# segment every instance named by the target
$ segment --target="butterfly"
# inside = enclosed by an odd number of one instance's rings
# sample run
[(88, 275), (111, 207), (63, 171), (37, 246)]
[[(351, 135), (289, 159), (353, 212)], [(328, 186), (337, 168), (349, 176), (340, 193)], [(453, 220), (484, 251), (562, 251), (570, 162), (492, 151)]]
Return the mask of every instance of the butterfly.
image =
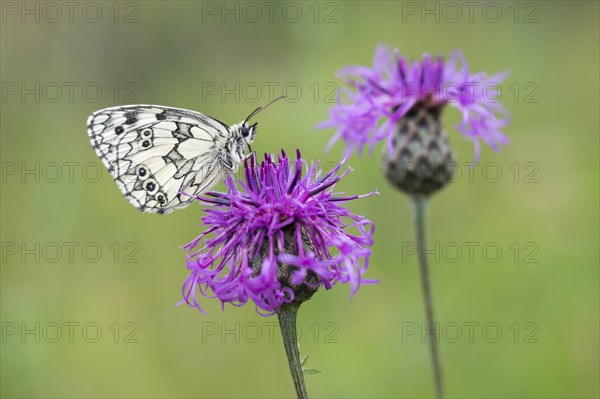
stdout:
[(195, 111), (156, 105), (131, 105), (106, 108), (92, 113), (87, 120), (87, 128), (92, 146), (109, 171), (121, 191), (132, 205), (144, 212), (166, 214), (189, 205), (195, 197), (207, 191), (227, 175), (237, 172), (238, 167), (246, 157), (257, 131), (257, 123), (250, 125), (249, 120), (260, 111), (285, 96), (281, 96), (254, 111), (242, 122), (229, 126), (216, 119)]

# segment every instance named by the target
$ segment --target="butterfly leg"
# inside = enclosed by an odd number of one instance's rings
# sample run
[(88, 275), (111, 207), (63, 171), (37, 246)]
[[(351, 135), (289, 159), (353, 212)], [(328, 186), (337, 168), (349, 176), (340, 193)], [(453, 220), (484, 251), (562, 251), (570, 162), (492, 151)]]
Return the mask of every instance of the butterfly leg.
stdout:
[(250, 152), (244, 156), (244, 161), (250, 158), (254, 155), (255, 155), (255, 152), (252, 151)]

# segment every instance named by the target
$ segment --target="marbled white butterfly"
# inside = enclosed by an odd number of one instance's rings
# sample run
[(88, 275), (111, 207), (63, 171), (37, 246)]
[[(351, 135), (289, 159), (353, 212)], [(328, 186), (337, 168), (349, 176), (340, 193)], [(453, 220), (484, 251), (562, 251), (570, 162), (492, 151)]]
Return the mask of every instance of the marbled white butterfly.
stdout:
[(106, 166), (120, 189), (130, 203), (143, 212), (166, 214), (176, 209), (185, 207), (193, 201), (193, 196), (204, 193), (230, 173), (235, 173), (243, 160), (256, 134), (257, 123), (249, 125), (249, 119), (284, 95), (255, 110), (242, 122), (229, 126), (216, 119), (194, 111), (155, 105), (135, 105), (111, 107), (94, 112), (87, 120), (88, 132), (93, 148)]

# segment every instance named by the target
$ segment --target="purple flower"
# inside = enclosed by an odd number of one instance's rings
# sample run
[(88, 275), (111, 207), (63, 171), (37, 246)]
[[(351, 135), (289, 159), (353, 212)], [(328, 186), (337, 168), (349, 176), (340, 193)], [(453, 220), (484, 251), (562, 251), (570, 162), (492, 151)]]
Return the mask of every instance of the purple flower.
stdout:
[(300, 302), (307, 299), (320, 287), (330, 289), (336, 282), (350, 283), (352, 296), (362, 283), (369, 282), (361, 278), (367, 268), (374, 227), (373, 223), (341, 206), (346, 201), (371, 195), (336, 196), (333, 192), (336, 183), (350, 171), (337, 175), (344, 161), (327, 173), (321, 174), (316, 162), (309, 167), (297, 151), (297, 161), (291, 161), (283, 151), (276, 162), (269, 154), (259, 167), (253, 156), (244, 165), (244, 180), (236, 181), (231, 175), (226, 179), (227, 193), (209, 192), (197, 199), (210, 206), (201, 220), (206, 229), (202, 234), (184, 247), (187, 251), (187, 268), (191, 271), (182, 288), (185, 303), (201, 310), (198, 301), (197, 292), (207, 297), (216, 297), (224, 304), (242, 305), (251, 300), (268, 315), (273, 314), (283, 303)]
[(422, 104), (433, 109), (449, 105), (458, 109), (462, 114), (462, 122), (455, 128), (474, 142), (476, 160), (479, 156), (480, 148), (479, 143), (480, 139), (497, 151), (500, 144), (506, 144), (509, 139), (499, 131), (508, 124), (508, 113), (498, 101), (499, 96), (498, 85), (507, 76), (506, 72), (490, 76), (483, 72), (475, 74), (470, 73), (463, 55), (460, 51), (453, 51), (446, 62), (441, 56), (433, 59), (426, 53), (422, 60), (410, 62), (405, 58), (400, 56), (397, 49), (391, 50), (385, 46), (379, 46), (375, 53), (373, 68), (362, 66), (349, 66), (341, 69), (337, 75), (351, 88), (343, 88), (338, 94), (338, 103), (331, 108), (329, 119), (319, 124), (318, 128), (338, 128), (330, 143), (329, 148), (340, 138), (346, 141), (348, 153), (355, 150), (360, 154), (366, 144), (372, 150), (377, 141), (387, 139), (390, 148), (396, 122), (408, 113), (415, 104)]

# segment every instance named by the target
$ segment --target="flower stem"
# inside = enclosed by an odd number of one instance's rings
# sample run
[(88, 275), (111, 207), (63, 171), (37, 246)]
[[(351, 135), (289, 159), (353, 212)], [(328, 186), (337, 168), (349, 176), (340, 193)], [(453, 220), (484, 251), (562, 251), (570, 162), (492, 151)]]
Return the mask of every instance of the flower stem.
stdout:
[(440, 399), (444, 397), (441, 363), (438, 351), (438, 342), (437, 331), (435, 327), (435, 322), (433, 302), (429, 276), (428, 263), (426, 253), (426, 216), (427, 212), (428, 196), (411, 195), (412, 214), (415, 230), (417, 245), (419, 249), (419, 262), (423, 295), (426, 314), (426, 332), (431, 335), (429, 340), (430, 355), (433, 369), (436, 397)]
[(292, 377), (297, 395), (299, 399), (309, 398), (306, 390), (297, 339), (296, 319), (299, 306), (295, 304), (283, 304), (277, 312), (282, 336)]

